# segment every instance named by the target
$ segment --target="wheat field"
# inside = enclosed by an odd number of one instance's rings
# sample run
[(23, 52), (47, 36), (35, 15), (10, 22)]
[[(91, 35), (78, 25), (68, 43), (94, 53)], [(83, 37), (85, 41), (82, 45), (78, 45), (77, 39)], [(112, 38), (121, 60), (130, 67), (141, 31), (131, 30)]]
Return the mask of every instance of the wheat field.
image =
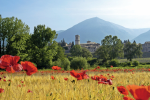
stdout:
[[(106, 76), (109, 80), (110, 76), (109, 78), (107, 74), (115, 76), (114, 77), (112, 81), (113, 83), (112, 85), (98, 84), (98, 81), (92, 80), (91, 78), (82, 80), (78, 80), (71, 76), (70, 73), (53, 73), (55, 74), (44, 72), (39, 72), (30, 76), (26, 76), (26, 74), (24, 73), (20, 74), (11, 74), (5, 73), (1, 75), (0, 76), (2, 78), (0, 82), (0, 88), (4, 88), (4, 92), (0, 94), (0, 98), (3, 100), (123, 100), (123, 95), (117, 90), (117, 86), (125, 86), (130, 84), (139, 85), (150, 85), (150, 80), (149, 82), (150, 76), (150, 72), (148, 71), (140, 71), (132, 73), (133, 72), (125, 72), (121, 71), (115, 72), (111, 72), (107, 71), (103, 72), (97, 72), (87, 72), (86, 74), (90, 76), (90, 77), (96, 75), (102, 75)], [(52, 79), (51, 76), (55, 76), (55, 80)], [(64, 78), (68, 78), (68, 81), (64, 80)], [(128, 96), (133, 98), (131, 94)], [(9, 79), (11, 79), (11, 85), (9, 80)], [(72, 80), (76, 80), (73, 83)]]

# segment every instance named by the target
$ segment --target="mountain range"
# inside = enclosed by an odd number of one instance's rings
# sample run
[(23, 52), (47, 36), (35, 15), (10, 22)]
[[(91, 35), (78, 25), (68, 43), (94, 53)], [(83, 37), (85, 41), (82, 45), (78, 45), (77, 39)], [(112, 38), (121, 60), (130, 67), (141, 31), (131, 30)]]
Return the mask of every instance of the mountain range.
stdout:
[[(56, 31), (56, 32), (58, 35), (57, 39), (54, 39), (58, 42), (60, 42), (64, 37), (65, 42), (69, 43), (73, 41), (74, 41), (75, 44), (75, 35), (80, 35), (80, 43), (86, 43), (89, 39), (89, 41), (99, 43), (101, 44), (101, 40), (105, 38), (105, 36), (109, 35), (116, 36), (123, 41), (129, 39), (132, 43), (135, 39), (136, 43), (142, 43), (142, 44), (146, 42), (146, 41), (150, 41), (147, 37), (150, 37), (150, 34), (148, 34), (150, 28), (149, 28), (131, 29), (123, 27), (123, 26), (112, 23), (101, 19), (97, 17), (95, 17), (93, 18), (87, 19), (77, 24), (66, 30), (64, 30)], [(143, 34), (147, 33), (146, 35)]]
[[(74, 41), (75, 44), (75, 35), (80, 35), (80, 43), (87, 43), (88, 40), (92, 42), (100, 43), (101, 45), (101, 40), (105, 38), (105, 36), (109, 35), (116, 36), (123, 41), (129, 39), (132, 43), (135, 39), (136, 43), (140, 43), (142, 44), (146, 42), (146, 41), (150, 41), (150, 28), (149, 28), (131, 29), (123, 27), (123, 26), (103, 20), (97, 17), (92, 18), (88, 19), (87, 19), (71, 27), (66, 30), (60, 30), (55, 32), (58, 34), (56, 41), (59, 42), (64, 39), (66, 43), (70, 43), (70, 42)], [(5, 47), (7, 43), (5, 38), (4, 46), (5, 44)], [(2, 41), (1, 44), (3, 43)]]

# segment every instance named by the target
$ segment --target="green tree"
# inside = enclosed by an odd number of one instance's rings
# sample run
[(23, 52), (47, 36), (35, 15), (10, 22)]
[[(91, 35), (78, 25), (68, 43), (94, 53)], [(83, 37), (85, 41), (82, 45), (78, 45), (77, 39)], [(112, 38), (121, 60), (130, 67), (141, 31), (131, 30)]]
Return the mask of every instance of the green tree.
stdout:
[(104, 38), (101, 42), (102, 45), (95, 51), (94, 56), (95, 54), (98, 58), (99, 59), (103, 59), (103, 62), (107, 62), (107, 60), (111, 60), (116, 58), (119, 57), (123, 57), (123, 45), (120, 39), (117, 38), (117, 36), (113, 36), (113, 38), (110, 34), (109, 36), (106, 36), (105, 39)]
[(7, 32), (7, 40), (6, 53), (12, 55), (16, 55), (21, 56), (21, 58), (22, 60), (26, 58), (27, 58), (27, 56), (23, 57), (23, 55), (28, 55), (26, 54), (25, 54), (27, 50), (26, 49), (26, 41), (28, 41), (30, 37), (29, 32), (30, 31), (29, 28), (30, 30), (29, 26), (24, 23), (20, 20), (16, 18), (12, 17), (8, 18), (7, 19), (7, 28), (8, 26), (7, 30), (8, 34)]
[(89, 50), (87, 48), (83, 47), (82, 48), (81, 56), (87, 58), (85, 59), (89, 58), (92, 58), (93, 56)]
[(53, 57), (53, 61), (55, 61), (59, 59), (63, 60), (66, 56), (65, 54), (64, 56), (65, 51), (64, 48), (62, 48), (59, 44), (56, 52), (58, 53)]
[(71, 49), (74, 45), (74, 42), (72, 41)]
[(132, 61), (133, 58), (137, 56), (137, 57), (141, 57), (143, 53), (142, 52), (142, 45), (140, 44), (137, 45), (135, 41), (132, 43), (128, 40), (128, 41), (124, 46), (124, 57), (128, 58), (126, 59)]
[[(45, 25), (39, 25), (36, 27), (34, 27), (34, 34), (31, 35), (31, 37), (32, 43), (30, 44), (33, 44), (31, 48), (32, 48), (31, 53), (32, 57), (32, 61), (36, 62), (39, 69), (40, 68), (44, 67), (46, 68), (52, 64), (53, 55), (54, 57), (57, 53), (58, 43), (55, 41), (52, 40), (57, 38), (57, 35), (55, 31), (56, 30), (52, 31), (50, 27), (45, 28)], [(51, 46), (47, 46), (47, 45), (49, 41), (52, 45)]]
[(77, 57), (82, 56), (81, 54), (82, 52), (82, 47), (79, 45), (74, 45), (70, 50), (71, 56), (79, 56)]

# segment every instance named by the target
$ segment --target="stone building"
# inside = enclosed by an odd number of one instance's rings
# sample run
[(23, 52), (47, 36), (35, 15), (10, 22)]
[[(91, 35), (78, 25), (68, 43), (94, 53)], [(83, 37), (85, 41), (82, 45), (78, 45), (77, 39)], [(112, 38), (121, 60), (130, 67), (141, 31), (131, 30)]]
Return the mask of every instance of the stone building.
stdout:
[(143, 49), (142, 52), (150, 52), (150, 41), (148, 41), (143, 44), (142, 45)]
[[(91, 52), (95, 52), (97, 48), (98, 49), (100, 46), (100, 44), (98, 43), (93, 42), (89, 41), (86, 42), (88, 43), (84, 43), (80, 44), (80, 36), (79, 35), (75, 35), (75, 45), (81, 45), (81, 47), (85, 47), (86, 48)], [(63, 47), (68, 47), (68, 50), (65, 51), (65, 53), (69, 53), (69, 52), (71, 48), (71, 43), (67, 44), (65, 44), (67, 45)]]

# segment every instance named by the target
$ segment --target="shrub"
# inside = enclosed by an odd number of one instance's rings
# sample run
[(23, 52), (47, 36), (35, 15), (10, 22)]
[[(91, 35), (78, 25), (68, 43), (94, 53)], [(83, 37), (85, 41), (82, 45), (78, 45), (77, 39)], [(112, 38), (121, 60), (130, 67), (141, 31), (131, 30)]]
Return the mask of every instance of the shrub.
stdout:
[(109, 62), (109, 66), (110, 65), (117, 67), (119, 65), (119, 61), (115, 59), (113, 59)]
[(135, 66), (138, 66), (139, 65), (139, 61), (133, 61), (133, 63), (131, 63)]
[(58, 58), (56, 62), (55, 60), (52, 64), (52, 66), (54, 66), (62, 67), (61, 64), (62, 66), (62, 62), (61, 59)]
[(71, 66), (69, 66), (73, 69), (80, 69), (81, 71), (82, 68), (87, 69), (88, 67), (87, 61), (86, 58), (80, 57), (74, 57), (72, 61), (71, 62)]
[(68, 57), (69, 61), (73, 60), (73, 57)]
[(69, 70), (70, 68), (70, 62), (68, 58), (65, 58), (62, 62), (62, 66), (64, 69), (65, 70)]
[(94, 59), (91, 59), (87, 61), (90, 65), (94, 65), (97, 61), (97, 58), (92, 58)]
[(132, 66), (132, 61), (128, 62), (127, 63), (128, 66)]
[(128, 66), (127, 62), (124, 62), (123, 65), (123, 67)]

